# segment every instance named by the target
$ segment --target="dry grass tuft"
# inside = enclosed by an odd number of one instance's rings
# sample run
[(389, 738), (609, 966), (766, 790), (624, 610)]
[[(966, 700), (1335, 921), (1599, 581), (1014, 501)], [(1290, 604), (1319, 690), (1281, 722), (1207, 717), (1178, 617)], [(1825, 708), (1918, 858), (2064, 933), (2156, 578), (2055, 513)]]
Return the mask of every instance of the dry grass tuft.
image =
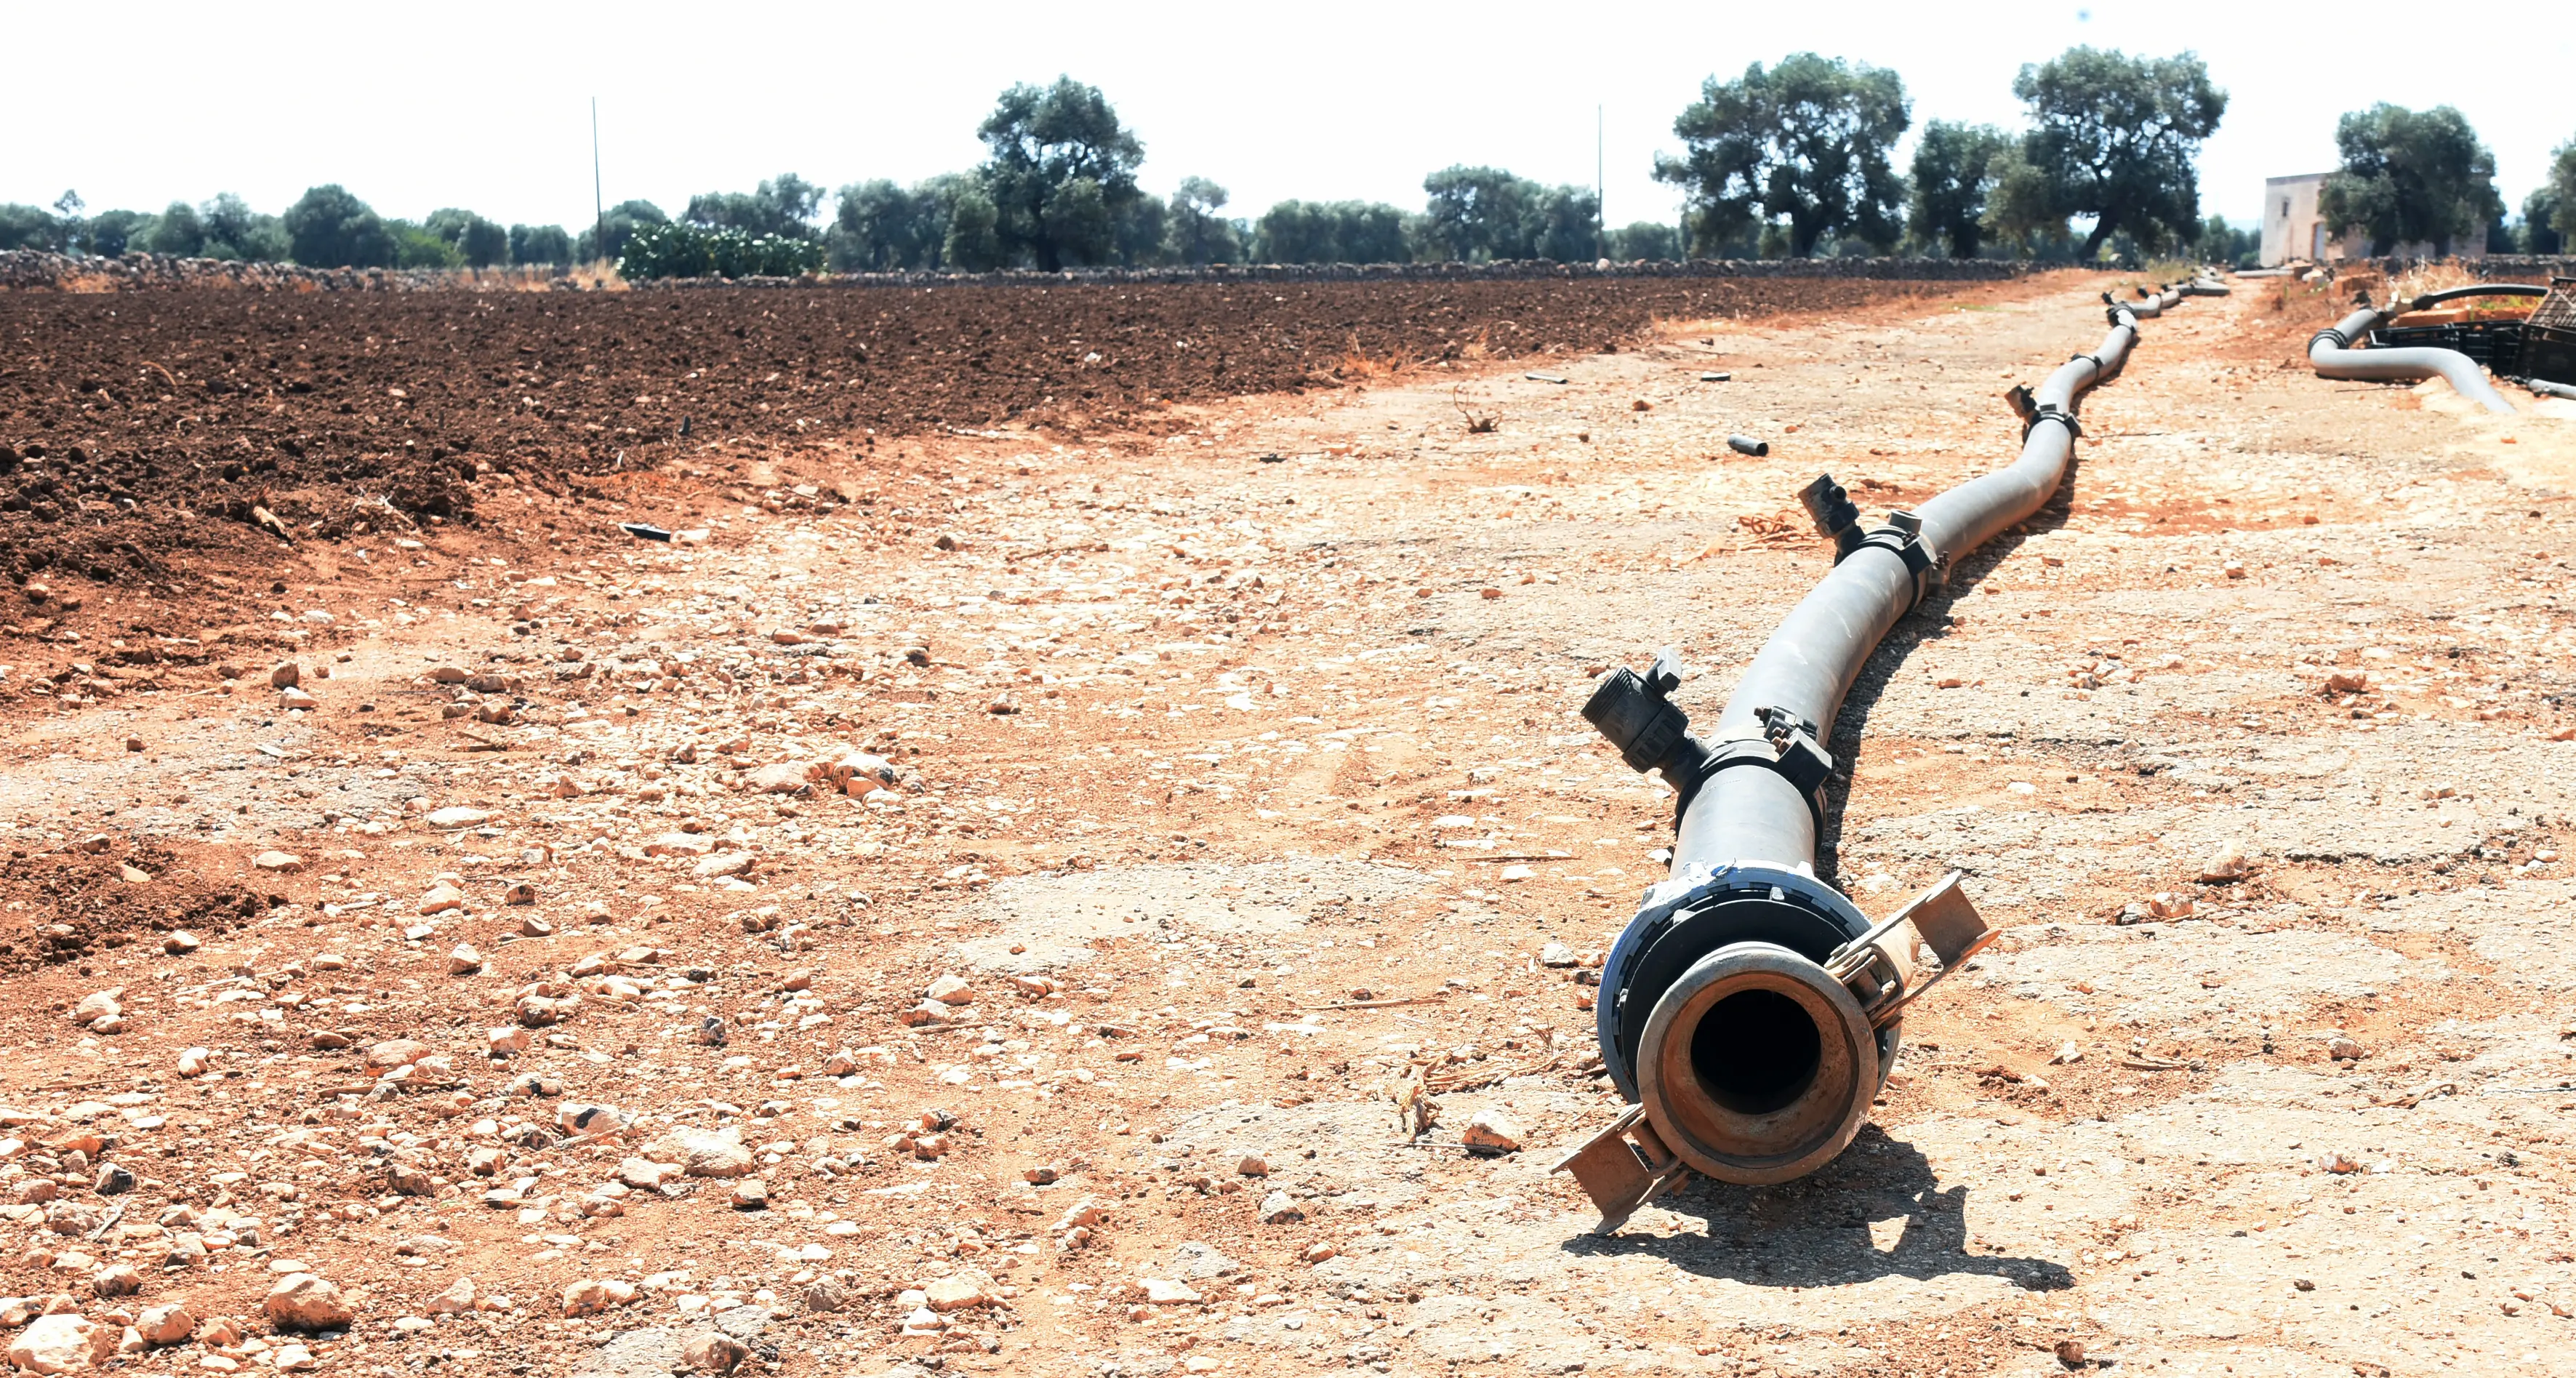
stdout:
[(1362, 384), (1392, 381), (1421, 366), (1426, 360), (1393, 350), (1383, 356), (1370, 355), (1354, 333), (1346, 350), (1330, 371), (1332, 377), (1343, 382)]

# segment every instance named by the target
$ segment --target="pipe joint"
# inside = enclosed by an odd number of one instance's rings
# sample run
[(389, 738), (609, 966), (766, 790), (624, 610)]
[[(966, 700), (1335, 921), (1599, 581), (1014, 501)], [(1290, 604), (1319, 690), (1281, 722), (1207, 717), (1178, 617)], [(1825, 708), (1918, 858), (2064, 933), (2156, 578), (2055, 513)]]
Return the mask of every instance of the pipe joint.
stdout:
[(1756, 709), (1756, 715), (1763, 725), (1763, 740), (1773, 749), (1773, 766), (1805, 795), (1820, 793), (1834, 766), (1833, 757), (1822, 747), (1820, 726), (1784, 708), (1765, 706)]
[[(1920, 520), (1910, 513), (1893, 513), (1891, 524), (1874, 529), (1858, 542), (1856, 548), (1877, 548), (1887, 550), (1903, 562), (1914, 585), (1914, 595), (1909, 607), (1918, 606), (1931, 588), (1945, 580), (1946, 564), (1920, 539)], [(2059, 414), (2058, 418), (2072, 424), (2072, 420)]]
[(2026, 446), (2031, 433), (2041, 423), (2054, 422), (2065, 427), (2071, 438), (2080, 438), (2083, 433), (2077, 417), (2071, 412), (2052, 403), (2034, 403), (2029, 411), (2024, 414), (2024, 441)]

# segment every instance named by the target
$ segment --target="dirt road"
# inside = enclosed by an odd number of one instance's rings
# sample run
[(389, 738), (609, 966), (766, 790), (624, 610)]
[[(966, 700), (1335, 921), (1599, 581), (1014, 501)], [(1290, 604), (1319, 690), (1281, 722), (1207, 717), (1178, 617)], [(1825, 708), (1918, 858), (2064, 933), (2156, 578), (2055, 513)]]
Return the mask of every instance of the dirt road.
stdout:
[[(1765, 1191), (1693, 1185), (1607, 1239), (1551, 1158), (1617, 1109), (1592, 1057), (1589, 967), (1659, 868), (1671, 798), (1602, 748), (1574, 712), (1603, 668), (1679, 645), (1704, 713), (1827, 561), (1791, 495), (1828, 469), (1874, 514), (2008, 460), (2020, 430), (1998, 395), (2099, 338), (2098, 280), (2060, 278), (1815, 316), (1669, 325), (1654, 347), (1501, 369), (1459, 361), (1300, 396), (1195, 404), (1139, 437), (963, 436), (718, 454), (707, 472), (621, 479), (616, 516), (707, 537), (551, 554), (442, 528), (356, 552), (296, 547), (214, 627), (165, 616), (170, 665), (98, 658), (47, 680), (7, 738), (7, 1106), (8, 1290), (118, 1328), (181, 1302), (197, 1333), (136, 1355), (140, 1371), (312, 1362), (325, 1372), (667, 1373), (699, 1360), (807, 1374), (1451, 1372), (2349, 1374), (2560, 1369), (2571, 1279), (2568, 817), (2570, 420), (2471, 416), (2445, 395), (2324, 383), (2286, 362), (2327, 300), (2254, 283), (2151, 322), (2124, 377), (2085, 400), (2081, 466), (2063, 503), (1967, 565), (1874, 659), (1840, 725), (1834, 876), (1875, 913), (1955, 866), (2008, 938), (1926, 1003), (1871, 1129), (1824, 1174)], [(599, 523), (599, 508), (496, 478), (475, 506), (490, 524)], [(1417, 1137), (1389, 1090), (1420, 1075), (1437, 1119)], [(1463, 1149), (1478, 1113), (1518, 1151)]]

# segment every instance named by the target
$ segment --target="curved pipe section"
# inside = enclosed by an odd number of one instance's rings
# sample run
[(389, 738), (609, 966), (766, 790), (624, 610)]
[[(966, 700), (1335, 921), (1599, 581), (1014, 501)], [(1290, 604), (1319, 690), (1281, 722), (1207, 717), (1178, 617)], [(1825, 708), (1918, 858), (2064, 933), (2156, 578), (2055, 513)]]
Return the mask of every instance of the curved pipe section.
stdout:
[[(1832, 758), (1824, 751), (1845, 696), (1883, 636), (1971, 551), (2042, 508), (2063, 481), (2080, 430), (2074, 410), (2084, 392), (2119, 373), (2139, 338), (2139, 320), (2224, 286), (2205, 281), (2110, 306), (2103, 342), (2011, 397), (2026, 423), (2020, 458), (1864, 532), (1845, 491), (1824, 476), (1799, 495), (1838, 549), (1836, 566), (1790, 613), (1755, 658), (1704, 740), (1668, 698), (1682, 671), (1668, 651), (1644, 674), (1621, 668), (1605, 678), (1583, 711), (1638, 771), (1659, 770), (1680, 793), (1671, 877), (1655, 886), (1606, 956), (1596, 1010), (1604, 1068), (1639, 1110), (1604, 1134), (1628, 1134), (1635, 1153), (1604, 1158), (1600, 1139), (1565, 1160), (1587, 1187), (1644, 1161), (1649, 1196), (1682, 1165), (1728, 1182), (1775, 1183), (1813, 1172), (1848, 1146), (1894, 1061), (1900, 1010), (1930, 983), (1912, 969), (1918, 943), (1938, 957), (1944, 975), (1993, 936), (1950, 880), (1877, 927), (1814, 871)], [(1636, 1201), (1594, 1189), (1611, 1223)]]
[[(2351, 348), (2392, 314), (2374, 307), (2361, 307), (2330, 329), (2318, 332), (2309, 342), (2308, 355), (2319, 377), (2330, 379), (2384, 382), (2415, 381), (2436, 376), (2442, 377), (2462, 396), (2474, 401), (2491, 413), (2514, 415), (2515, 407), (2496, 390), (2479, 364), (2458, 351), (2438, 348)], [(2434, 293), (2418, 299), (2418, 303), (2435, 298), (2449, 299), (2444, 293)]]
[(2406, 307), (2407, 311), (2423, 311), (2454, 300), (2482, 297), (2507, 296), (2547, 297), (2550, 288), (2531, 284), (2498, 283), (2494, 284), (2479, 284), (2440, 290), (2420, 295), (2410, 301)]

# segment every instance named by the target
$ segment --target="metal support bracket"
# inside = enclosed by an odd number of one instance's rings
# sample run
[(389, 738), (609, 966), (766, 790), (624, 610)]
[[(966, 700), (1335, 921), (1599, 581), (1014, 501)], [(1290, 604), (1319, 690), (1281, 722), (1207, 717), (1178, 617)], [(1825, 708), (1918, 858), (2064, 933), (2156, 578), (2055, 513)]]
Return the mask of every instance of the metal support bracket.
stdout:
[[(1836, 949), (1824, 964), (1828, 972), (1852, 991), (1874, 1028), (1884, 1028), (1901, 1016), (1901, 1011), (1997, 939), (2000, 933), (1982, 918), (1959, 885), (1964, 874), (1955, 870), (1866, 933)], [(1916, 981), (1913, 956), (1918, 947), (1928, 948), (1940, 965), (1928, 978)]]
[(1607, 1127), (1551, 1165), (1548, 1172), (1570, 1171), (1602, 1215), (1594, 1234), (1612, 1235), (1639, 1209), (1686, 1177), (1689, 1170), (1658, 1136), (1641, 1105), (1630, 1107)]
[(1775, 765), (1779, 772), (1801, 791), (1810, 793), (1821, 787), (1830, 776), (1834, 765), (1832, 757), (1822, 746), (1820, 727), (1787, 710), (1771, 706), (1756, 708), (1756, 716), (1764, 725), (1764, 737), (1776, 754)]

